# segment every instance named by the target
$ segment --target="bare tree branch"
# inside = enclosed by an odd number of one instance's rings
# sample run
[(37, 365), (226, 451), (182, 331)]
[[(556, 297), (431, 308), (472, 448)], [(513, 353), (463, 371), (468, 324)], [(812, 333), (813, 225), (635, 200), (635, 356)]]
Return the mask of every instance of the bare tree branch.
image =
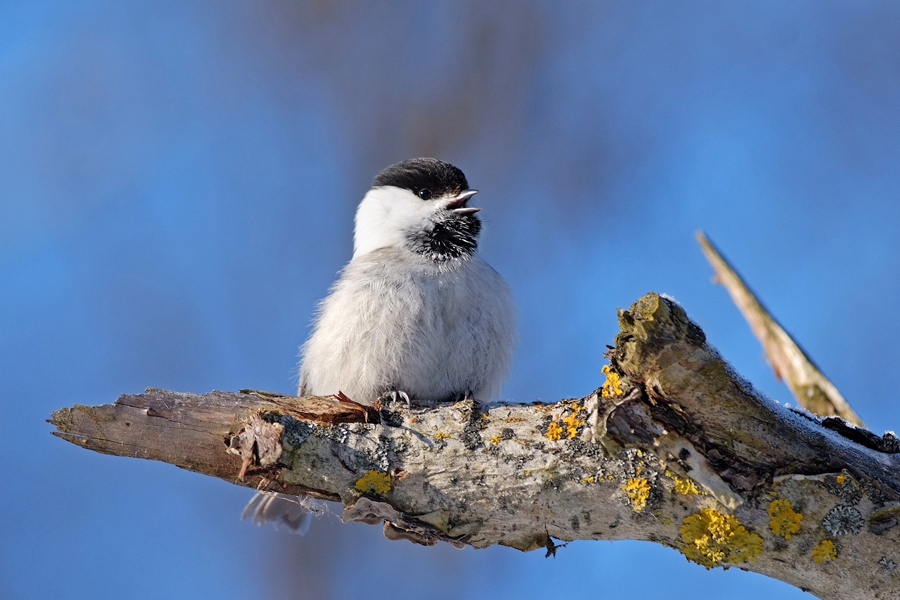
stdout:
[(499, 543), (523, 550), (556, 548), (554, 540), (597, 539), (645, 539), (675, 548), (706, 567), (731, 566), (766, 574), (828, 599), (900, 599), (900, 446), (892, 434), (881, 436), (845, 424), (837, 428), (793, 412), (761, 396), (723, 360), (677, 304), (651, 293), (619, 315), (620, 327), (604, 387), (584, 398), (546, 404), (484, 406), (472, 401), (426, 409), (391, 402), (371, 410), (344, 399), (297, 398), (259, 392), (186, 394), (150, 389), (143, 395), (124, 395), (113, 405), (61, 409), (52, 416), (60, 437), (94, 451), (160, 460), (246, 486), (310, 495), (343, 502), (345, 521), (385, 522), (385, 535), (431, 545), (441, 540), (480, 548)]
[(715, 270), (714, 279), (724, 286), (762, 344), (769, 362), (778, 378), (784, 380), (799, 403), (811, 412), (821, 416), (836, 415), (856, 425), (864, 424), (833, 384), (824, 375), (794, 340), (781, 326), (756, 297), (737, 273), (702, 232), (697, 232), (697, 238), (706, 257)]

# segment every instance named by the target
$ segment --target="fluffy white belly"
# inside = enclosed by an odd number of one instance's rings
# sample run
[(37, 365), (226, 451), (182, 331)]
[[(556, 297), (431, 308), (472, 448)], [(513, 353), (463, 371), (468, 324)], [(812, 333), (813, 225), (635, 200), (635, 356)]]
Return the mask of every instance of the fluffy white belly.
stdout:
[(507, 285), (496, 272), (476, 255), (437, 266), (433, 262), (415, 257), (415, 268), (410, 269), (411, 254), (407, 250), (384, 248), (353, 259), (344, 270), (328, 297), (322, 302), (312, 335), (303, 348), (300, 385), (300, 394), (326, 395), (342, 391), (355, 401), (370, 404), (386, 391), (404, 391), (415, 401), (427, 403), (451, 400), (466, 393), (481, 401), (490, 401), (498, 396), (510, 366), (516, 334), (514, 305)]

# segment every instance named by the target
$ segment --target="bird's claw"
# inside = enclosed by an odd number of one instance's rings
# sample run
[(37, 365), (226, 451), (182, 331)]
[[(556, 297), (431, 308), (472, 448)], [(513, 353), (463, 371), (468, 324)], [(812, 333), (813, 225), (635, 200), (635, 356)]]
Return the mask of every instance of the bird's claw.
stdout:
[(411, 401), (409, 396), (406, 392), (397, 390), (392, 390), (387, 394), (391, 397), (392, 401), (396, 402), (400, 399), (404, 400), (408, 408), (411, 408)]
[(466, 388), (464, 392), (456, 394), (450, 398), (450, 401), (455, 402), (463, 402), (467, 401), (474, 400), (474, 395), (471, 389)]

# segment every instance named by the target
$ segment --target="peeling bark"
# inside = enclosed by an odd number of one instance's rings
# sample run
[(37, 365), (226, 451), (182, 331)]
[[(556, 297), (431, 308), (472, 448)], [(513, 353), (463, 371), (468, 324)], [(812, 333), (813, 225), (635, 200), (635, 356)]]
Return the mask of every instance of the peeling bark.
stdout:
[(65, 408), (53, 413), (57, 436), (99, 452), (160, 460), (249, 487), (305, 494), (343, 503), (345, 521), (385, 522), (385, 536), (429, 545), (441, 541), (480, 548), (499, 543), (522, 550), (555, 549), (554, 539), (645, 539), (676, 548), (706, 567), (731, 566), (766, 574), (828, 599), (900, 598), (900, 455), (893, 435), (878, 436), (847, 424), (831, 428), (762, 397), (723, 360), (678, 305), (653, 293), (618, 314), (621, 330), (609, 355), (611, 366), (605, 385), (589, 396), (551, 404), (480, 404), (472, 400), (428, 409), (390, 402), (374, 408), (362, 407), (346, 398), (298, 398), (261, 392), (185, 394), (150, 389), (144, 394), (123, 396), (113, 405)]

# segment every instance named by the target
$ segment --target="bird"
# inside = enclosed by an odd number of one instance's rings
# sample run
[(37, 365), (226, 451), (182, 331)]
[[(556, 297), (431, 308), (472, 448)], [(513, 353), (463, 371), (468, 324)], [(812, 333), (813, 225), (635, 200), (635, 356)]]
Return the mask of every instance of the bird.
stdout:
[[(510, 288), (500, 274), (479, 256), (476, 248), (482, 225), (477, 213), (482, 209), (468, 205), (477, 190), (471, 189), (461, 169), (435, 158), (414, 158), (394, 164), (379, 172), (356, 210), (352, 258), (319, 306), (310, 336), (301, 349), (298, 396), (342, 394), (361, 404), (371, 405), (385, 396), (427, 406), (467, 399), (488, 402), (497, 399), (510, 369), (517, 339), (516, 312)], [(254, 523), (274, 522), (296, 532), (308, 526), (308, 510), (318, 511), (318, 505), (293, 496), (261, 491), (244, 510), (244, 517), (252, 514)]]

